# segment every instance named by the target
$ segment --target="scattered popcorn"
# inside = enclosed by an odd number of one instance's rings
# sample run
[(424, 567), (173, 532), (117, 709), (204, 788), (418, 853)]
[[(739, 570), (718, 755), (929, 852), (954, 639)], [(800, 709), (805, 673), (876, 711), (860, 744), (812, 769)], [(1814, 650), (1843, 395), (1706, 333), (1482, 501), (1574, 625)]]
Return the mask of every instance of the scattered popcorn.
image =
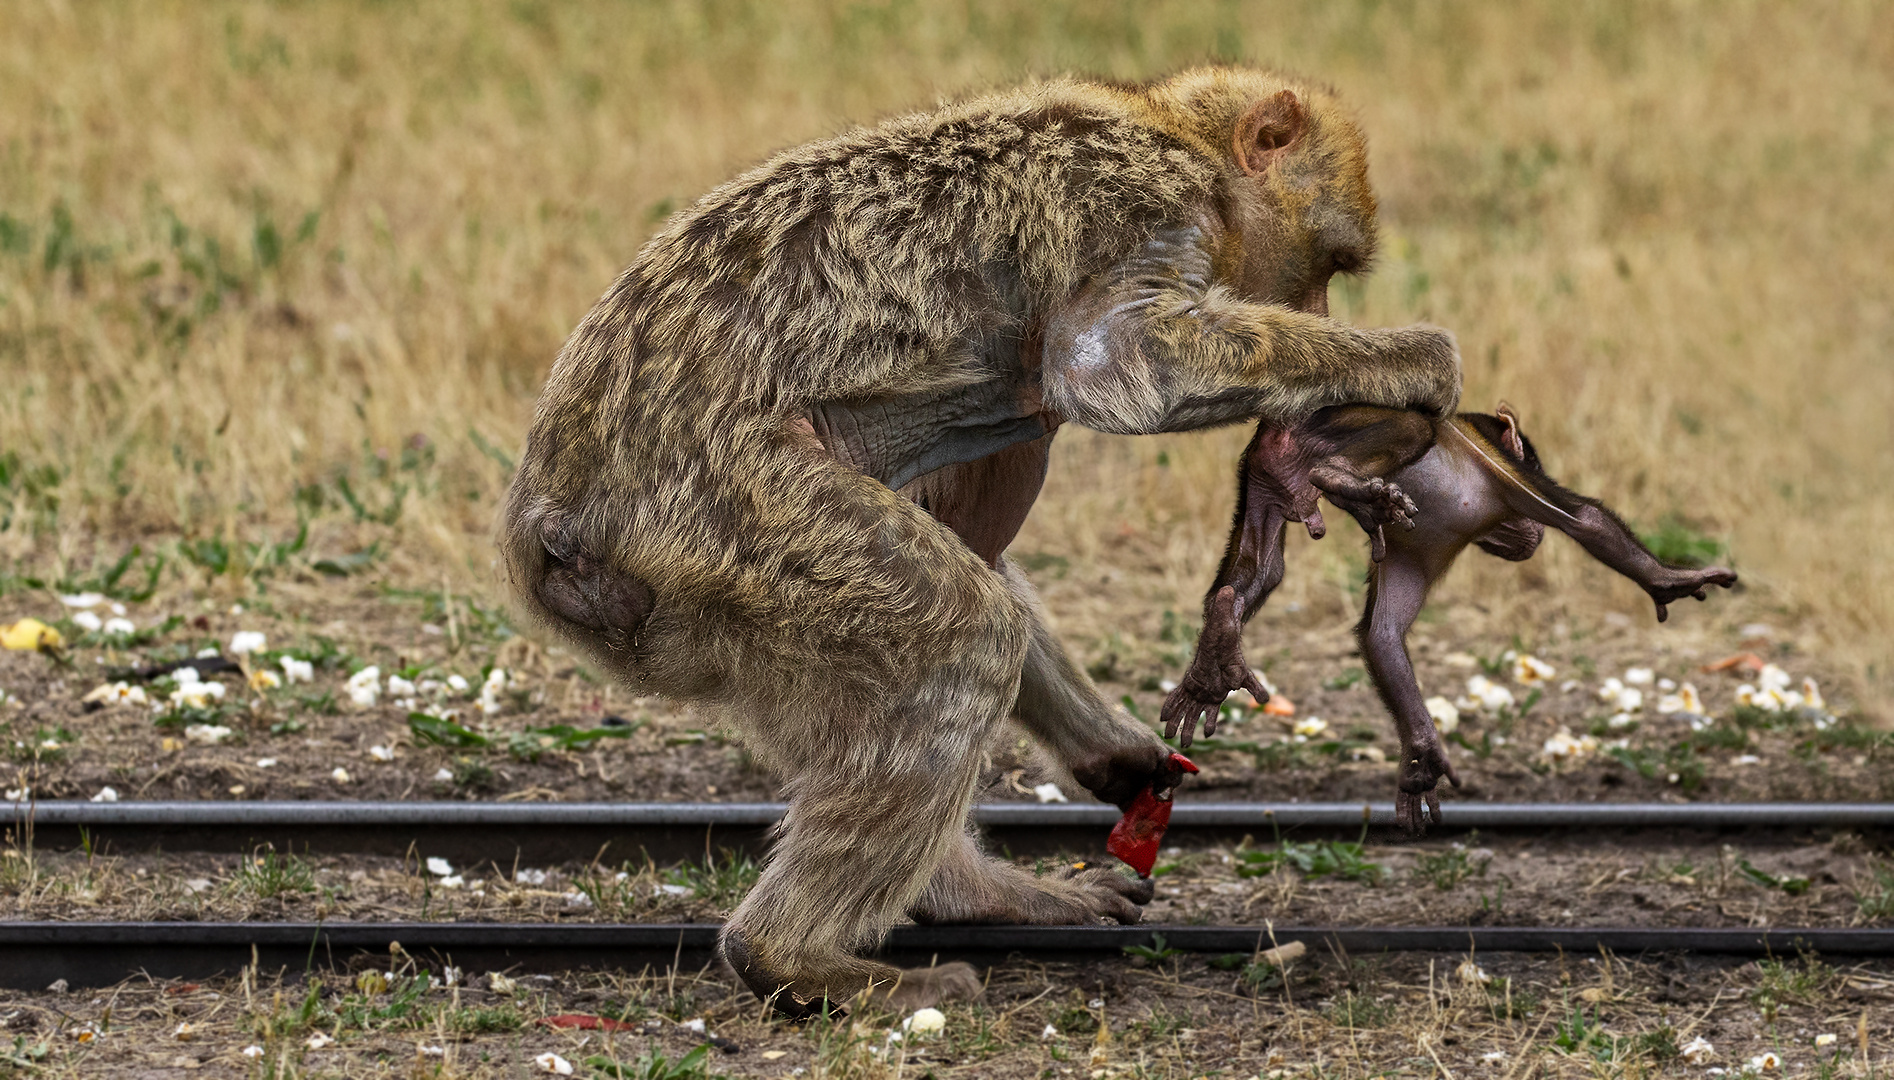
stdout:
[(1814, 1045), (1819, 1048), (1824, 1048), (1835, 1044), (1838, 1040), (1838, 1036), (1832, 1033), (1824, 1033), (1816, 1036), (1814, 1040)]
[(1678, 684), (1673, 680), (1666, 677), (1657, 680), (1656, 685), (1659, 690), (1667, 693), (1676, 690)]
[(1472, 960), (1468, 959), (1461, 962), (1456, 971), (1456, 975), (1462, 983), (1482, 985), (1492, 982), (1491, 976)]
[(1765, 664), (1758, 674), (1757, 682), (1763, 689), (1786, 689), (1793, 679), (1780, 667), (1772, 663)]
[(1705, 1038), (1698, 1036), (1681, 1048), (1680, 1054), (1689, 1065), (1701, 1065), (1707, 1062), (1715, 1053), (1713, 1045)]
[(198, 894), (210, 891), (213, 887), (213, 883), (208, 878), (194, 878), (186, 880), (183, 884), (186, 891), (194, 894)]
[(1529, 654), (1520, 654), (1513, 660), (1513, 672), (1515, 681), (1522, 685), (1530, 685), (1552, 679), (1556, 674), (1556, 668)]
[(1174, 680), (1164, 679), (1159, 681), (1159, 691), (1167, 695), (1177, 688), (1177, 684)]
[(346, 768), (337, 766), (331, 773), (332, 780), (336, 783), (341, 784), (347, 784), (351, 782), (351, 777)]
[(1605, 702), (1620, 712), (1637, 712), (1643, 707), (1643, 692), (1614, 677), (1606, 680), (1597, 692), (1598, 699)]
[(345, 688), (352, 702), (359, 707), (366, 708), (376, 706), (380, 692), (380, 672), (378, 666), (370, 665), (353, 674), (345, 683)]
[(1032, 790), (1040, 803), (1067, 803), (1068, 799), (1056, 783), (1048, 782), (1034, 786)]
[(1513, 707), (1516, 702), (1510, 690), (1483, 675), (1476, 675), (1467, 679), (1465, 696), (1455, 703), (1458, 708), (1465, 711), (1496, 711)]
[(279, 664), (283, 670), (285, 679), (290, 683), (309, 682), (313, 681), (313, 663), (288, 656), (281, 656), (279, 660)]
[(181, 1042), (188, 1042), (198, 1034), (200, 1027), (189, 1022), (180, 1022), (171, 1034), (174, 1039)]
[[(1781, 674), (1780, 678), (1762, 681), (1760, 688), (1747, 683), (1739, 685), (1735, 693), (1736, 705), (1752, 707), (1767, 712), (1776, 712), (1793, 710), (1803, 705), (1803, 696), (1800, 692), (1786, 689), (1788, 676)], [(1770, 665), (1764, 669), (1766, 674), (1774, 666)]]
[(1609, 717), (1606, 722), (1608, 728), (1615, 730), (1622, 730), (1634, 727), (1638, 724), (1637, 718), (1628, 713), (1620, 712)]
[(252, 1059), (260, 1059), (264, 1054), (264, 1049), (258, 1045), (251, 1045), (241, 1050), (240, 1053), (244, 1057)]
[(271, 768), (278, 764), (278, 760), (274, 758), (261, 758), (256, 761), (256, 767), (263, 769)]
[(110, 684), (102, 684), (84, 696), (81, 700), (84, 704), (121, 705), (144, 705), (148, 703), (148, 698), (143, 688), (122, 681)]
[(1656, 711), (1661, 714), (1673, 714), (1680, 713), (1691, 716), (1701, 716), (1705, 714), (1699, 694), (1693, 684), (1686, 682), (1673, 694), (1667, 694), (1659, 699), (1656, 706)]
[(1453, 733), (1460, 724), (1460, 711), (1447, 697), (1435, 696), (1426, 699), (1424, 705), (1437, 730), (1443, 735)]
[(1048, 1023), (1043, 1030), (1041, 1034), (1042, 1041), (1050, 1040), (1054, 1038), (1058, 1035), (1058, 1029), (1052, 1024)]
[(413, 697), (417, 691), (414, 683), (400, 676), (391, 674), (388, 678), (386, 688), (389, 695), (399, 697)]
[(334, 1044), (335, 1040), (330, 1034), (318, 1032), (309, 1037), (304, 1043), (309, 1050), (319, 1050)]
[(1317, 717), (1309, 717), (1298, 721), (1293, 725), (1292, 733), (1300, 739), (1306, 739), (1318, 737), (1329, 731), (1329, 723)]
[(574, 1070), (571, 1063), (556, 1053), (546, 1052), (535, 1057), (534, 1062), (540, 1071), (557, 1075), (573, 1075)]
[(1368, 746), (1356, 746), (1349, 749), (1348, 754), (1350, 760), (1377, 763), (1385, 762), (1386, 754), (1381, 748), (1370, 745)]
[(1545, 759), (1552, 762), (1580, 760), (1596, 751), (1600, 745), (1595, 737), (1588, 735), (1575, 737), (1567, 727), (1561, 725), (1555, 734), (1543, 744), (1541, 756)]
[(1449, 666), (1464, 668), (1471, 668), (1478, 665), (1478, 659), (1466, 652), (1454, 652), (1446, 655), (1442, 660)]
[(1732, 760), (1732, 765), (1736, 766), (1757, 765), (1763, 764), (1763, 759), (1758, 756), (1751, 754), (1745, 754), (1737, 757)]
[(259, 668), (250, 674), (248, 682), (252, 691), (259, 692), (280, 688), (283, 684), (283, 680), (275, 673), (263, 668)]
[(221, 655), (220, 650), (215, 645), (200, 649), (195, 655), (195, 658), (215, 658)]
[(4, 793), (5, 801), (11, 803), (17, 803), (29, 801), (32, 795), (31, 787), (7, 788)]
[(463, 876), (458, 874), (454, 874), (439, 879), (436, 883), (441, 887), (447, 889), (457, 889), (461, 887), (465, 884), (465, 880)]
[(229, 647), (230, 655), (241, 656), (263, 651), (266, 646), (267, 640), (265, 633), (252, 631), (238, 631), (233, 635)]
[(425, 865), (428, 872), (437, 876), (447, 876), (453, 874), (454, 870), (448, 860), (438, 857), (430, 857), (425, 860)]
[(694, 889), (686, 885), (665, 883), (655, 886), (654, 895), (661, 895), (675, 897), (686, 897), (694, 894)]
[(60, 600), (63, 605), (69, 607), (83, 609), (94, 607), (101, 603), (105, 598), (102, 594), (94, 592), (83, 592), (78, 594), (61, 595)]
[(1502, 1050), (1495, 1050), (1482, 1055), (1481, 1060), (1486, 1063), (1498, 1063), (1507, 1060), (1507, 1053)]
[(576, 890), (569, 890), (562, 895), (566, 907), (588, 908), (593, 906), (593, 902), (589, 896)]
[(98, 793), (91, 797), (90, 801), (96, 803), (114, 803), (119, 801), (119, 794), (112, 786), (103, 786)]
[(187, 726), (184, 732), (186, 741), (198, 743), (209, 746), (215, 746), (221, 744), (234, 736), (234, 731), (227, 726), (194, 724)]
[(1762, 1054), (1749, 1059), (1748, 1068), (1752, 1071), (1770, 1071), (1779, 1069), (1781, 1065), (1781, 1058), (1771, 1050)]
[(488, 990), (493, 993), (505, 996), (513, 995), (517, 989), (516, 981), (498, 972), (489, 972), (488, 977)]
[(452, 782), (454, 778), (453, 772), (444, 767), (437, 770), (433, 778), (437, 782)]
[(392, 748), (381, 745), (369, 747), (368, 754), (374, 761), (389, 762), (394, 760), (395, 754)]
[(1812, 678), (1803, 678), (1801, 692), (1802, 704), (1805, 708), (1826, 712), (1826, 704), (1817, 684)]
[(707, 1029), (705, 1020), (701, 1017), (693, 1017), (680, 1022), (680, 1027), (699, 1035), (705, 1034)]
[(522, 869), (516, 871), (515, 878), (516, 883), (537, 886), (544, 885), (550, 876), (548, 871), (541, 869)]
[(75, 625), (88, 632), (100, 632), (103, 627), (103, 620), (97, 615), (89, 611), (82, 610), (74, 614), (71, 619)]
[(466, 693), (469, 689), (469, 684), (465, 678), (457, 674), (450, 674), (446, 680), (446, 684), (449, 689), (457, 693)]
[(463, 975), (462, 969), (455, 966), (449, 965), (443, 968), (443, 981), (445, 986), (453, 987), (461, 984)]
[(28, 616), (0, 630), (0, 647), (15, 651), (30, 651), (57, 648), (63, 644), (63, 637), (58, 630)]
[(479, 696), (479, 704), (483, 713), (490, 716), (501, 712), (504, 706), (500, 698), (510, 684), (508, 673), (504, 669), (496, 667), (489, 672)]
[(1655, 678), (1652, 668), (1634, 667), (1626, 670), (1623, 677), (1623, 682), (1628, 685), (1642, 686), (1651, 684)]
[(937, 1034), (944, 1031), (946, 1018), (940, 1010), (932, 1008), (919, 1009), (903, 1023), (903, 1031), (918, 1036)]
[(443, 1047), (436, 1045), (417, 1045), (417, 1053), (423, 1057), (432, 1057), (437, 1058), (444, 1057), (446, 1052)]

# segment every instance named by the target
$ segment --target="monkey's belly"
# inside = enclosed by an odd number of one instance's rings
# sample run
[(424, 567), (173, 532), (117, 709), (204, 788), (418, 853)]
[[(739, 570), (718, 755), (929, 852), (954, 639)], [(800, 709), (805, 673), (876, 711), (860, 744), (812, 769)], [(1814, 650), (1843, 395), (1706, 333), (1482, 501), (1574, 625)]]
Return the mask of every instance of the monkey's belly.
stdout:
[(944, 391), (821, 404), (809, 410), (809, 420), (815, 434), (836, 458), (896, 490), (945, 467), (978, 461), (1013, 446), (1041, 438), (1057, 425), (1039, 406), (1036, 386), (1022, 374)]

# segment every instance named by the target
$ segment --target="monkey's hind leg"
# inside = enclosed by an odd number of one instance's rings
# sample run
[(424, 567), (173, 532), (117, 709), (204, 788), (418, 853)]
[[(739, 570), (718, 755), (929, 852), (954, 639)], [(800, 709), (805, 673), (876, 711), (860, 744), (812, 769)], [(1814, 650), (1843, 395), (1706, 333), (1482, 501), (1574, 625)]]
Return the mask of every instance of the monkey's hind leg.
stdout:
[(979, 994), (979, 980), (964, 963), (904, 971), (861, 957), (918, 898), (940, 865), (960, 849), (983, 744), (1015, 699), (1025, 644), (1025, 615), (998, 590), (998, 579), (983, 569), (994, 587), (989, 595), (1002, 601), (984, 612), (985, 631), (875, 715), (827, 718), (814, 745), (799, 748), (795, 774), (787, 784), (791, 805), (762, 877), (727, 923), (722, 940), (725, 957), (750, 988), (784, 1015), (800, 1016), (845, 1004), (864, 989), (908, 1008)]

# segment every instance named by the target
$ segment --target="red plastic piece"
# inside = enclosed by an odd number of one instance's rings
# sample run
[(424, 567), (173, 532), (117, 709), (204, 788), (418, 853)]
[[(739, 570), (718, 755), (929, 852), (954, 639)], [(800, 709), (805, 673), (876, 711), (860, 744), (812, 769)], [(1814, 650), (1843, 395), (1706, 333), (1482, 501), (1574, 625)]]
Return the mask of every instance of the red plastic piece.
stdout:
[(1172, 792), (1185, 773), (1196, 773), (1200, 770), (1189, 759), (1178, 753), (1171, 753), (1168, 763), (1170, 768), (1147, 788), (1140, 792), (1119, 822), (1113, 827), (1106, 846), (1108, 852), (1136, 870), (1141, 877), (1148, 877), (1153, 869), (1173, 809)]
[(638, 1025), (614, 1019), (584, 1014), (561, 1014), (538, 1019), (537, 1024), (548, 1027), (562, 1029), (618, 1031), (638, 1030)]

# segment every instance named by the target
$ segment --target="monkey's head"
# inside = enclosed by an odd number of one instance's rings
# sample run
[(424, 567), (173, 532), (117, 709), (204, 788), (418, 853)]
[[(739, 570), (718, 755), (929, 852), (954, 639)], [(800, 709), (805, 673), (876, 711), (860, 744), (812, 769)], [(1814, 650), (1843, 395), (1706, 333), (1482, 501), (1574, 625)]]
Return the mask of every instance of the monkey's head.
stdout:
[(1491, 443), (1537, 474), (1544, 471), (1534, 446), (1521, 430), (1516, 414), (1510, 405), (1503, 401), (1497, 406), (1494, 414), (1487, 414), (1463, 412), (1456, 415), (1468, 422)]
[(1147, 88), (1150, 101), (1173, 127), (1223, 162), (1221, 211), (1227, 233), (1218, 271), (1242, 287), (1246, 299), (1327, 315), (1328, 285), (1334, 274), (1365, 272), (1376, 248), (1376, 203), (1367, 175), (1366, 140), (1346, 109), (1329, 89), (1241, 67), (1188, 70)]

